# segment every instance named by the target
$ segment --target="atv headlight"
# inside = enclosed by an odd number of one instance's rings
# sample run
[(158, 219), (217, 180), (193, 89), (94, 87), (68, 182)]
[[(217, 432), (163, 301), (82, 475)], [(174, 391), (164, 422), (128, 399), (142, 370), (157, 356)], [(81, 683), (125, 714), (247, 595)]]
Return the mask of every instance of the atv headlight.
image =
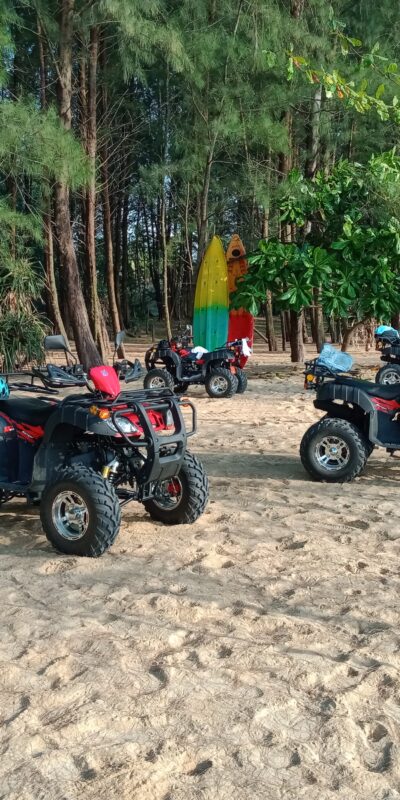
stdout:
[(124, 433), (128, 434), (133, 433), (137, 433), (138, 429), (134, 423), (133, 423), (128, 419), (124, 417), (119, 417), (117, 421), (118, 428)]
[(129, 420), (123, 417), (118, 417), (116, 426), (111, 420), (107, 420), (107, 424), (113, 432), (117, 433), (121, 431), (122, 433), (127, 434), (131, 434), (139, 432), (137, 427)]
[(166, 426), (169, 428), (173, 428), (174, 426), (174, 421), (172, 413), (169, 409), (164, 416)]

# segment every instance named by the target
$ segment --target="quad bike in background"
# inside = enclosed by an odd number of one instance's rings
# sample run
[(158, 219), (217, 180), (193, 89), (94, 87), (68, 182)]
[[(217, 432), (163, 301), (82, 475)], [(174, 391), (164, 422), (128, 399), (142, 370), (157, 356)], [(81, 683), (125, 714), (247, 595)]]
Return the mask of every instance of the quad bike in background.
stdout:
[[(82, 366), (76, 363), (57, 366), (50, 364), (26, 371), (0, 377), (0, 504), (14, 497), (26, 497), (40, 506), (40, 518), (46, 536), (56, 549), (65, 553), (93, 557), (100, 556), (114, 541), (119, 531), (122, 506), (133, 500), (141, 502), (152, 518), (166, 524), (192, 523), (202, 514), (208, 499), (208, 482), (201, 463), (187, 449), (187, 439), (196, 432), (196, 411), (189, 401), (179, 401), (169, 389), (121, 391), (120, 377), (127, 383), (141, 376), (140, 362), (123, 362), (109, 366), (95, 366), (86, 374)], [(45, 347), (49, 350), (62, 350), (72, 358), (63, 336), (47, 337)], [(42, 396), (35, 399), (9, 395), (12, 391), (41, 392)], [(59, 390), (74, 387), (82, 391), (58, 398)], [(190, 417), (190, 428), (186, 429), (184, 418), (187, 409)]]
[(210, 352), (200, 347), (193, 347), (190, 325), (185, 332), (170, 340), (162, 340), (157, 344), (148, 349), (145, 355), (145, 363), (147, 370), (147, 374), (144, 380), (144, 388), (168, 387), (177, 393), (185, 393), (190, 385), (197, 384), (204, 385), (209, 396), (215, 398), (227, 398), (236, 393), (242, 394), (247, 389), (247, 377), (243, 368), (251, 352), (245, 340), (236, 340), (225, 344), (220, 348)]
[(391, 327), (382, 325), (375, 329), (374, 335), (375, 337), (376, 348), (381, 354), (381, 361), (386, 362), (384, 366), (378, 371), (375, 378), (376, 382), (388, 385), (400, 384), (400, 335), (398, 331)]
[(325, 411), (325, 416), (306, 431), (300, 444), (300, 454), (303, 465), (314, 480), (341, 483), (351, 481), (362, 472), (375, 446), (383, 447), (391, 454), (400, 449), (400, 385), (387, 385), (355, 379), (345, 374), (352, 366), (352, 356), (340, 353), (327, 344), (318, 357), (305, 365), (305, 388), (316, 392), (315, 407)]

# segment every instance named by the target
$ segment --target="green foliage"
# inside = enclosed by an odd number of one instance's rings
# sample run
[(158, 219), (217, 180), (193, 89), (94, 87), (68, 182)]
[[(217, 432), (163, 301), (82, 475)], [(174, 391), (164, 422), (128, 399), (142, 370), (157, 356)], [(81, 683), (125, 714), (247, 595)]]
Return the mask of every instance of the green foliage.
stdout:
[(266, 291), (271, 290), (280, 307), (298, 310), (313, 303), (313, 290), (321, 291), (321, 301), (326, 314), (343, 317), (356, 322), (370, 318), (387, 319), (400, 305), (400, 224), (395, 214), (398, 208), (398, 185), (400, 178), (400, 160), (394, 151), (370, 158), (368, 167), (341, 161), (329, 177), (319, 173), (313, 183), (296, 174), (288, 182), (288, 193), (282, 202), (284, 219), (305, 226), (308, 219), (314, 220), (309, 231), (300, 231), (298, 243), (284, 244), (274, 241), (260, 241), (257, 252), (250, 257), (251, 269), (241, 281), (232, 301), (234, 307), (244, 306), (254, 313), (265, 298)]
[(12, 371), (27, 362), (40, 361), (43, 354), (43, 341), (46, 330), (46, 322), (37, 312), (34, 303), (40, 296), (43, 285), (29, 260), (22, 259), (9, 259), (8, 263), (3, 261), (0, 272), (0, 360), (3, 371)]
[(20, 178), (24, 175), (33, 179), (43, 180), (48, 177), (66, 182), (74, 189), (83, 185), (89, 177), (89, 168), (87, 158), (81, 145), (71, 132), (65, 130), (61, 127), (55, 109), (51, 108), (46, 112), (39, 111), (31, 101), (20, 100), (0, 103), (0, 172), (7, 173), (8, 177)]
[(305, 306), (312, 304), (313, 300), (313, 288), (319, 286), (322, 281), (329, 281), (335, 265), (335, 258), (322, 248), (309, 245), (284, 244), (280, 242), (271, 240), (267, 242), (263, 240), (259, 242), (258, 251), (249, 257), (250, 269), (240, 280), (237, 292), (231, 298), (233, 308), (247, 307), (254, 315), (258, 312), (260, 306), (265, 300), (266, 291), (271, 290), (279, 307), (283, 309), (291, 309), (299, 312)]

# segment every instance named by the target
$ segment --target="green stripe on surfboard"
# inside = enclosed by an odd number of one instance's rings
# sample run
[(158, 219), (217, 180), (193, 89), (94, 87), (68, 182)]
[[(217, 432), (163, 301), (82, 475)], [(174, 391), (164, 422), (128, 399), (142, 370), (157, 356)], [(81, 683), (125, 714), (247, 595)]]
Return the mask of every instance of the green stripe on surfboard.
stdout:
[(228, 273), (226, 259), (223, 247), (219, 238), (214, 236), (207, 249), (200, 267), (196, 288), (194, 308), (193, 327), (193, 337), (195, 345), (202, 346), (208, 350), (212, 350), (224, 344), (227, 340), (229, 317)]

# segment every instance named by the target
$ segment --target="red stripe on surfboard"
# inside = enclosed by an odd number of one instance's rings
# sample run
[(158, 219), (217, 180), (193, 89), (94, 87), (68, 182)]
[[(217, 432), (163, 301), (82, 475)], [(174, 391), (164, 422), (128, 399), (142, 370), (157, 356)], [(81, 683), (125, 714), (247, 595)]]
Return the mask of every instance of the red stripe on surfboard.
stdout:
[[(245, 254), (245, 249), (243, 243), (238, 235), (234, 235), (229, 244), (226, 254), (228, 265), (228, 289), (230, 294), (235, 290), (237, 278), (245, 274), (248, 269), (248, 263)], [(246, 309), (230, 310), (229, 318), (228, 340), (239, 338), (249, 338), (252, 345), (254, 334), (254, 318)]]

